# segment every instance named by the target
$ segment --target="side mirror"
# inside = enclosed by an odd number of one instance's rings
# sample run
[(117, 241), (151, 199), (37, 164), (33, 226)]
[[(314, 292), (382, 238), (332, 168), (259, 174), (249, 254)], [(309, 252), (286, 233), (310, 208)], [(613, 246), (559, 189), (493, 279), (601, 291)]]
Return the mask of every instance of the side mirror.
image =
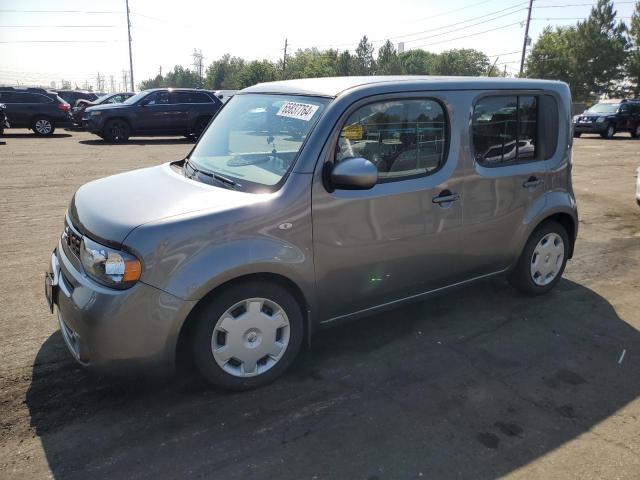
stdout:
[(331, 186), (337, 189), (360, 190), (364, 190), (372, 188), (378, 182), (378, 171), (376, 166), (371, 162), (364, 158), (350, 158), (342, 161), (334, 166), (331, 171), (329, 177)]

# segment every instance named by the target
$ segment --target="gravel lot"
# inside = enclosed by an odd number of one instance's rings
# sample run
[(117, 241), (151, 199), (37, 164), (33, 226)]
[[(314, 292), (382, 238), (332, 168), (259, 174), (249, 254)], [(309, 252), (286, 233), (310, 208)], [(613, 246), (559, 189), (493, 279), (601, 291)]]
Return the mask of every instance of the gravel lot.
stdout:
[(59, 130), (55, 138), (39, 139), (24, 130), (11, 130), (0, 147), (0, 216), (2, 228), (0, 255), (0, 478), (267, 478), (290, 479), (537, 478), (640, 478), (640, 209), (634, 199), (635, 168), (640, 165), (640, 143), (622, 135), (610, 142), (596, 137), (577, 139), (574, 151), (574, 181), (581, 219), (577, 251), (556, 291), (540, 299), (522, 297), (501, 280), (490, 281), (419, 304), (322, 333), (282, 379), (265, 388), (237, 395), (211, 390), (195, 374), (162, 380), (122, 380), (89, 375), (75, 365), (64, 346), (53, 316), (48, 313), (43, 294), (42, 275), (61, 231), (64, 212), (75, 189), (91, 179), (183, 157), (193, 144), (181, 139), (146, 139), (123, 145), (106, 145), (89, 134)]

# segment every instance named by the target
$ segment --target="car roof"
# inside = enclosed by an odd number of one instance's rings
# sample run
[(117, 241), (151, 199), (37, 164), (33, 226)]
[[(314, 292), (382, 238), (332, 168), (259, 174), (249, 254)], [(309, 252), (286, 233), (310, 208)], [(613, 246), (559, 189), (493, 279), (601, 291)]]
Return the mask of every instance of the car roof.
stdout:
[(536, 89), (563, 84), (562, 82), (547, 80), (486, 77), (465, 77), (419, 76), (406, 75), (402, 76), (370, 76), (332, 77), (301, 79), (261, 83), (245, 89), (239, 93), (283, 93), (314, 96), (335, 97), (349, 90), (360, 87), (374, 90), (379, 87), (402, 83), (406, 86), (414, 86), (419, 89), (458, 89), (462, 90), (479, 89)]

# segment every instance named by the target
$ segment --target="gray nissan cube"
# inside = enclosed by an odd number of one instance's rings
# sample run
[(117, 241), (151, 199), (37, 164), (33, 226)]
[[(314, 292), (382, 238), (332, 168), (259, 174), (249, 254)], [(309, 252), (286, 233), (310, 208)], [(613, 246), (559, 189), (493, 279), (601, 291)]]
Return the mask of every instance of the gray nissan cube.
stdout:
[(294, 80), (260, 84), (238, 92), (215, 117), (186, 159), (116, 175), (85, 184), (75, 194), (66, 213), (64, 230), (45, 277), (45, 291), (52, 312), (56, 312), (64, 341), (74, 358), (84, 366), (102, 371), (171, 371), (180, 355), (189, 355), (203, 375), (218, 387), (239, 390), (266, 384), (282, 374), (316, 330), (502, 274), (520, 291), (538, 296), (554, 288), (574, 250), (578, 221), (571, 179), (572, 158), (571, 99), (566, 83), (537, 80), (451, 77), (378, 76)]

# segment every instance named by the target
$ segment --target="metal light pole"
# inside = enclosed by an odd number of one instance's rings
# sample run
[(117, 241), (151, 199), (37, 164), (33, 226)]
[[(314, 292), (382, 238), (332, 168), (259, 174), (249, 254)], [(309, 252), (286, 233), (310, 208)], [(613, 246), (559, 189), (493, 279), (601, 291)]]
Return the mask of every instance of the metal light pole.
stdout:
[(129, 17), (130, 14), (128, 0), (125, 0), (126, 2), (127, 21), (128, 37), (129, 54), (130, 66), (130, 78), (131, 92), (135, 92), (134, 85), (133, 65), (132, 58), (131, 36), (130, 29), (131, 25)]
[(526, 25), (523, 45), (521, 61), (520, 70), (519, 76), (521, 77), (523, 73), (526, 51), (528, 40), (528, 36), (531, 17), (532, 7), (533, 0), (530, 0), (529, 3), (527, 20)]

